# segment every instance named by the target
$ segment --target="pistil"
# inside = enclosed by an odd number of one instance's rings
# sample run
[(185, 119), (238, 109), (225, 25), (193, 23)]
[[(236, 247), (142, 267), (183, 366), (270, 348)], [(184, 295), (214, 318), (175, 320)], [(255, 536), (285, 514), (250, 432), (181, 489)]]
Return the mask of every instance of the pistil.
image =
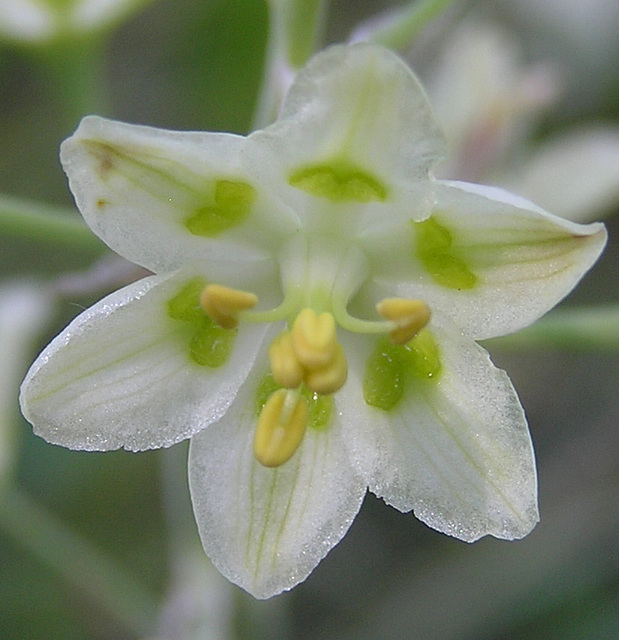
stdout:
[(317, 369), (325, 366), (333, 359), (336, 343), (336, 326), (332, 313), (324, 312), (318, 315), (312, 308), (305, 308), (298, 315), (294, 322), (292, 329), (292, 345), (301, 364), (309, 369)]
[(277, 337), (272, 343), (269, 348), (269, 356), (271, 371), (275, 382), (285, 388), (292, 389), (300, 386), (303, 381), (304, 373), (303, 367), (293, 347), (291, 332), (284, 332)]
[[(271, 374), (274, 382), (279, 388), (270, 394), (260, 411), (254, 437), (254, 456), (265, 467), (277, 467), (287, 462), (301, 445), (309, 420), (308, 394), (318, 397), (330, 396), (340, 390), (346, 382), (348, 371), (346, 356), (337, 338), (337, 326), (353, 332), (369, 334), (388, 334), (394, 349), (407, 349), (405, 356), (412, 352), (408, 346), (430, 321), (430, 309), (425, 302), (417, 299), (387, 298), (376, 304), (376, 310), (383, 320), (369, 320), (353, 317), (348, 313), (346, 300), (337, 296), (320, 297), (319, 307), (332, 309), (318, 314), (312, 306), (313, 297), (306, 294), (307, 306), (298, 311), (288, 330), (284, 331), (272, 341), (268, 351)], [(205, 287), (200, 294), (200, 305), (207, 315), (220, 326), (227, 329), (235, 328), (240, 320), (252, 322), (269, 322), (283, 319), (282, 314), (298, 301), (298, 294), (296, 290), (277, 307), (269, 311), (250, 311), (257, 303), (257, 297), (252, 293), (212, 284)]]
[(297, 316), (293, 324), (292, 330), (284, 332), (274, 340), (269, 349), (271, 371), (276, 382), (287, 388), (297, 388), (302, 382), (311, 391), (323, 395), (335, 393), (344, 385), (347, 377), (347, 364), (344, 352), (337, 340), (335, 320), (329, 312), (318, 314), (311, 308), (304, 308)]

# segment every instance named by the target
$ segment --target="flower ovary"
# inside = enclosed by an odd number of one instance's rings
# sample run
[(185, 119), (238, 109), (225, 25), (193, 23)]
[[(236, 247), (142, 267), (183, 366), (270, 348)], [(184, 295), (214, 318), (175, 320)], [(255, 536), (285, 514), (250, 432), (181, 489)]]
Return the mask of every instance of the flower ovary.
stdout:
[(269, 358), (271, 370), (275, 382), (285, 388), (291, 389), (300, 386), (303, 381), (304, 372), (303, 367), (298, 358), (293, 347), (291, 333), (289, 332), (284, 332), (273, 341), (269, 348)]
[(305, 374), (304, 381), (308, 389), (318, 394), (327, 395), (337, 392), (344, 384), (347, 378), (348, 371), (346, 358), (343, 349), (338, 342), (335, 348), (332, 360), (328, 364), (323, 367), (314, 369), (308, 369)]
[(328, 364), (333, 358), (337, 340), (335, 321), (333, 315), (327, 312), (317, 314), (312, 308), (305, 308), (298, 315), (294, 321), (291, 334), (293, 347), (299, 361), (303, 366), (312, 369), (320, 368)]

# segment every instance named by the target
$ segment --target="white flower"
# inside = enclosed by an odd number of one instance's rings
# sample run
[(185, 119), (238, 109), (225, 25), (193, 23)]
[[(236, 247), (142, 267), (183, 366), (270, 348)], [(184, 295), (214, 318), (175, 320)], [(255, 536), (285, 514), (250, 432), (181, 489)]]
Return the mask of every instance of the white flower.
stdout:
[(568, 71), (571, 87), (568, 109), (576, 104), (587, 110), (601, 98), (599, 90), (613, 92), (618, 74), (616, 61), (619, 54), (619, 42), (617, 35), (619, 28), (619, 4), (614, 0), (501, 0), (502, 10), (510, 22), (519, 26), (520, 38), (524, 40), (528, 51), (542, 51), (556, 59), (562, 67)]
[(571, 128), (562, 134), (554, 136), (536, 149), (520, 167), (514, 167), (511, 178), (505, 177), (502, 182), (507, 186), (517, 187), (519, 191), (564, 217), (577, 222), (587, 222), (605, 217), (615, 212), (619, 198), (619, 128), (610, 124), (584, 124), (578, 127)]
[(191, 436), (189, 474), (195, 514), (205, 550), (225, 576), (261, 599), (300, 583), (347, 531), (368, 489), (402, 511), (411, 511), (432, 527), (470, 542), (487, 534), (509, 539), (525, 536), (538, 520), (533, 452), (522, 408), (505, 373), (496, 369), (474, 340), (503, 335), (531, 323), (566, 295), (600, 254), (607, 237), (602, 224), (584, 226), (554, 218), (529, 202), (497, 189), (433, 179), (428, 172), (443, 152), (443, 143), (421, 87), (404, 63), (385, 49), (368, 45), (331, 48), (316, 56), (295, 80), (276, 124), (245, 137), (220, 133), (171, 132), (88, 117), (63, 146), (61, 156), (80, 210), (93, 231), (117, 252), (157, 274), (114, 293), (80, 315), (38, 358), (22, 386), (22, 408), (38, 434), (53, 443), (84, 450), (143, 449), (167, 446)]
[(196, 542), (190, 545), (183, 545), (178, 549), (171, 567), (171, 587), (161, 608), (161, 616), (158, 626), (161, 639), (170, 638), (177, 640), (231, 640), (237, 636), (233, 633), (234, 605), (235, 592), (231, 584), (226, 582), (204, 555)]
[(16, 434), (18, 411), (16, 400), (17, 390), (31, 354), (34, 339), (49, 317), (51, 308), (51, 301), (40, 285), (26, 281), (3, 282), (0, 288), (0, 492), (4, 487), (5, 480), (11, 477), (17, 457)]
[(595, 220), (611, 212), (619, 199), (619, 128), (610, 124), (583, 124), (554, 135), (535, 146), (532, 142), (532, 132), (543, 114), (558, 102), (560, 92), (556, 61), (524, 65), (521, 47), (501, 28), (484, 22), (468, 21), (458, 25), (449, 41), (449, 45), (432, 74), (428, 90), (448, 142), (447, 161), (440, 165), (440, 175), (469, 180), (481, 180), (516, 191), (556, 214), (578, 222)]
[(0, 37), (23, 42), (42, 43), (64, 35), (79, 35), (104, 29), (109, 27), (140, 7), (150, 0), (66, 0), (62, 2), (47, 0), (0, 0)]

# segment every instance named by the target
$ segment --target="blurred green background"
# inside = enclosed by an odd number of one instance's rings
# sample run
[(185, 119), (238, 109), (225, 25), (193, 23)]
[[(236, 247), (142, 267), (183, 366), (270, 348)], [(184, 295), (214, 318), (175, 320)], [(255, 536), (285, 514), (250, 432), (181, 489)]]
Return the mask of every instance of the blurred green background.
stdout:
[[(616, 350), (513, 348), (496, 343), (492, 349), (494, 361), (509, 372), (527, 412), (537, 453), (542, 521), (528, 538), (512, 544), (487, 538), (471, 546), (430, 530), (410, 515), (401, 515), (370, 495), (348, 534), (300, 587), (269, 602), (256, 602), (220, 577), (199, 554), (200, 575), (195, 584), (187, 577), (185, 599), (175, 599), (174, 591), (186, 579), (178, 551), (197, 544), (185, 486), (185, 444), (164, 452), (85, 454), (52, 446), (35, 437), (13, 408), (18, 427), (17, 484), (28, 501), (13, 506), (28, 512), (28, 526), (54, 532), (53, 523), (79, 537), (63, 551), (74, 559), (74, 574), (54, 566), (57, 542), (33, 543), (19, 526), (0, 528), (0, 637), (4, 640), (246, 639), (263, 638), (351, 640), (389, 639), (450, 640), (610, 640), (619, 637), (619, 397), (619, 356)], [(69, 209), (73, 204), (57, 159), (58, 144), (74, 130), (81, 116), (91, 112), (132, 122), (171, 128), (248, 132), (259, 87), (267, 32), (267, 8), (262, 0), (156, 0), (105, 37), (37, 47), (0, 40), (0, 192)], [(619, 126), (619, 47), (612, 37), (603, 49), (600, 34), (564, 36), (573, 27), (555, 23), (555, 31), (528, 18), (526, 2), (463, 2), (447, 22), (431, 26), (414, 47), (408, 60), (427, 77), (435, 51), (448, 45), (453, 22), (471, 14), (501, 24), (521, 43), (526, 59), (554, 58), (564, 66), (567, 96), (534, 125), (535, 142), (585, 121), (600, 120)], [(88, 268), (102, 252), (93, 245), (76, 246), (31, 240), (6, 230), (0, 237), (1, 279), (27, 276), (50, 282), (60, 275)], [(617, 301), (619, 256), (617, 216), (607, 218), (611, 241), (604, 257), (565, 304), (586, 305)], [(325, 39), (341, 41), (359, 19), (398, 4), (394, 2), (333, 1)], [(118, 569), (118, 597), (145, 622), (143, 634), (106, 604), (96, 583), (106, 581), (91, 558), (110, 558), (112, 581)], [(78, 312), (105, 292), (64, 296), (30, 354), (30, 358)], [(68, 58), (74, 66), (72, 78), (89, 85), (79, 93), (66, 79)], [(583, 3), (604, 17), (614, 2)], [(209, 618), (200, 631), (190, 629), (197, 610)], [(565, 0), (563, 10), (581, 5)], [(148, 616), (151, 599), (155, 606), (155, 617)], [(25, 371), (28, 361), (15, 364)], [(139, 599), (149, 593), (149, 605)]]

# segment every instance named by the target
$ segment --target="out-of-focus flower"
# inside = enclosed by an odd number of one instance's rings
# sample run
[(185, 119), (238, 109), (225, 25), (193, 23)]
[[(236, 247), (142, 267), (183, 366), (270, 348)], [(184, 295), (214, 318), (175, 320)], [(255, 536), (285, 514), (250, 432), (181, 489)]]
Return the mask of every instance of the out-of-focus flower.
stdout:
[(402, 511), (410, 511), (436, 529), (470, 542), (488, 534), (509, 539), (525, 536), (537, 522), (536, 476), (530, 438), (521, 405), (506, 374), (495, 368), (475, 340), (506, 334), (533, 322), (569, 292), (602, 251), (606, 235), (603, 225), (579, 225), (556, 218), (525, 200), (499, 189), (433, 179), (430, 170), (443, 152), (443, 142), (420, 84), (401, 60), (382, 47), (359, 45), (331, 48), (316, 56), (296, 79), (285, 100), (279, 120), (247, 137), (216, 133), (171, 132), (89, 117), (63, 146), (61, 155), (76, 201), (89, 226), (115, 251), (157, 274), (118, 291), (81, 314), (37, 359), (22, 386), (22, 409), (38, 434), (53, 443), (84, 450), (143, 449), (167, 446), (191, 436), (190, 479), (194, 510), (205, 550), (224, 575), (261, 599), (300, 583), (347, 531), (368, 489)]
[(173, 561), (171, 587), (162, 607), (161, 618), (158, 626), (161, 637), (177, 640), (230, 640), (234, 637), (233, 626), (234, 603), (233, 598), (233, 587), (225, 581), (204, 555), (201, 548), (197, 544), (184, 549)]
[(505, 176), (504, 184), (520, 191), (543, 206), (577, 222), (589, 222), (614, 212), (619, 202), (619, 126), (590, 125), (572, 129), (566, 133), (555, 136), (531, 152), (526, 162), (519, 167), (515, 167), (513, 179)]
[(43, 327), (49, 316), (50, 301), (41, 288), (33, 283), (15, 282), (3, 284), (0, 288), (0, 487), (6, 478), (10, 476), (16, 456), (15, 431), (18, 415), (17, 395), (21, 379), (31, 353), (33, 339)]
[(433, 107), (447, 139), (447, 159), (437, 168), (441, 175), (472, 180), (492, 177), (513, 151), (514, 145), (529, 135), (536, 120), (556, 96), (558, 89), (558, 80), (550, 66), (541, 64), (527, 67), (521, 63), (519, 46), (499, 28), (476, 22), (459, 24), (450, 37), (444, 53), (428, 80), (427, 86)]
[(19, 42), (35, 44), (44, 43), (67, 36), (73, 37), (104, 30), (109, 28), (140, 8), (152, 0), (67, 0), (60, 2), (56, 0), (0, 0), (0, 38)]
[(519, 45), (499, 27), (479, 22), (467, 22), (457, 27), (441, 60), (428, 81), (428, 89), (437, 117), (445, 132), (448, 143), (447, 161), (439, 167), (440, 176), (486, 182), (510, 189), (531, 199), (554, 213), (579, 222), (591, 221), (608, 213), (619, 200), (619, 127), (594, 124), (563, 132), (537, 145), (532, 144), (531, 137), (542, 116), (556, 106), (560, 93), (560, 78), (551, 63), (524, 65)]
[(617, 79), (617, 60), (619, 56), (619, 3), (615, 0), (500, 0), (502, 13), (509, 16), (510, 23), (515, 24), (525, 40), (527, 48), (555, 60), (565, 75), (565, 81), (569, 85), (568, 108), (589, 109), (592, 101), (601, 98), (606, 90), (612, 91)]

